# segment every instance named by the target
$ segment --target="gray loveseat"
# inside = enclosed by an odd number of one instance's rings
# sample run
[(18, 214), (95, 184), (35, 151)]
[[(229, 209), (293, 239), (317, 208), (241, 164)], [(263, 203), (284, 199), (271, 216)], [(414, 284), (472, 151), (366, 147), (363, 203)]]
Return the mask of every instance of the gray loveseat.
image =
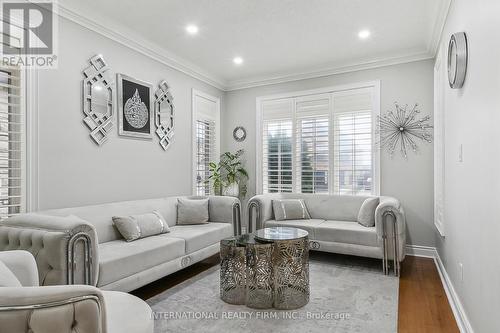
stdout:
[[(209, 223), (197, 225), (176, 225), (177, 217), (177, 197), (173, 197), (112, 203), (97, 205), (51, 210), (15, 216), (0, 223), (0, 251), (15, 250), (19, 249), (31, 252), (36, 259), (39, 275), (40, 285), (81, 284), (93, 285), (105, 290), (131, 291), (215, 254), (219, 251), (219, 240), (239, 233), (240, 202), (237, 198), (209, 196)], [(170, 232), (140, 239), (130, 242), (126, 242), (113, 224), (112, 217), (148, 213), (154, 210), (159, 211), (170, 227)]]
[[(366, 227), (357, 222), (359, 212), (362, 204), (369, 197), (363, 196), (331, 195), (310, 194), (275, 193), (255, 196), (248, 201), (248, 227), (250, 232), (265, 227), (285, 226), (301, 228), (309, 232), (310, 249), (320, 251), (376, 258), (383, 259), (383, 272), (388, 275), (389, 265), (389, 260), (392, 259), (395, 273), (399, 275), (399, 263), (405, 258), (406, 231), (404, 210), (397, 199), (385, 196), (379, 196), (380, 201), (374, 212), (375, 227)], [(275, 221), (272, 201), (280, 199), (303, 199), (311, 218), (312, 219)]]

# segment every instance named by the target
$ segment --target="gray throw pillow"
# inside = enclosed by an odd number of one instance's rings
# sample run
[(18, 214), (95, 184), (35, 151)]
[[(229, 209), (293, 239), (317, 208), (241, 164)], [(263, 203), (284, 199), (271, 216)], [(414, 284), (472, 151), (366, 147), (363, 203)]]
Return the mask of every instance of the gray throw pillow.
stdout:
[(203, 224), (208, 223), (209, 219), (209, 199), (194, 199), (178, 198), (177, 211), (177, 224), (182, 225)]
[(310, 215), (307, 209), (303, 199), (284, 199), (280, 200), (272, 200), (274, 215), (276, 221), (287, 220), (310, 219)]
[(358, 223), (366, 227), (374, 227), (375, 225), (375, 211), (378, 205), (380, 200), (379, 197), (372, 197), (365, 199), (365, 200), (361, 206), (361, 207), (358, 214)]
[(0, 262), (0, 287), (20, 287), (22, 286), (20, 282), (11, 270), (1, 261)]
[(120, 233), (128, 242), (142, 238), (169, 232), (169, 227), (167, 223), (160, 213), (156, 211), (151, 212), (153, 213), (149, 213), (137, 215), (123, 216), (125, 217), (115, 216), (112, 218), (114, 224)]

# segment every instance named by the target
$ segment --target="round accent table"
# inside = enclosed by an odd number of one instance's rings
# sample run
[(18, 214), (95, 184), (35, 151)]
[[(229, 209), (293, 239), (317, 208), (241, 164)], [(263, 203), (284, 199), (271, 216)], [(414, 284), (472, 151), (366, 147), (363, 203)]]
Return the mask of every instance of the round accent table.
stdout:
[(243, 304), (253, 308), (298, 309), (309, 302), (309, 248), (307, 231), (301, 229), (285, 227), (275, 227), (258, 230), (254, 233), (228, 238), (221, 241), (221, 252), (220, 291), (221, 299), (232, 304)]

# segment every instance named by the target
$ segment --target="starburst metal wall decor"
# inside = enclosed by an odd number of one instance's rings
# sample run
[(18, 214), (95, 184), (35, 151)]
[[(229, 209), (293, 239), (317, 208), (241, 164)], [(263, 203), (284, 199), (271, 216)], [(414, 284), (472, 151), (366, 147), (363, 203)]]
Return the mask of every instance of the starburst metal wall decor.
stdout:
[(420, 111), (417, 103), (413, 108), (409, 109), (407, 104), (403, 108), (397, 103), (395, 103), (395, 110), (387, 111), (386, 114), (378, 117), (379, 123), (380, 147), (387, 148), (391, 158), (398, 149), (403, 157), (407, 159), (407, 148), (417, 152), (418, 148), (417, 142), (420, 140), (430, 143), (432, 142), (432, 131), (433, 127), (430, 123), (430, 115), (419, 118)]

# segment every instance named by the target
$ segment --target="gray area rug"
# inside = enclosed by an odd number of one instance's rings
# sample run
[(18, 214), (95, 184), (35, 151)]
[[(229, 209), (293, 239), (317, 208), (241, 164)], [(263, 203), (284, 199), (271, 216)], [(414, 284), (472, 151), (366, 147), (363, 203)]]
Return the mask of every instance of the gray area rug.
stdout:
[(339, 332), (388, 333), (397, 332), (397, 320), (399, 279), (393, 276), (384, 276), (381, 270), (381, 262), (376, 260), (322, 253), (311, 253), (310, 266), (310, 302), (302, 309), (286, 311), (270, 309), (266, 310), (255, 310), (242, 305), (230, 305), (219, 299), (219, 266), (214, 267), (148, 300), (154, 312), (155, 320), (155, 333), (166, 332), (282, 332), (290, 333), (297, 332)]

